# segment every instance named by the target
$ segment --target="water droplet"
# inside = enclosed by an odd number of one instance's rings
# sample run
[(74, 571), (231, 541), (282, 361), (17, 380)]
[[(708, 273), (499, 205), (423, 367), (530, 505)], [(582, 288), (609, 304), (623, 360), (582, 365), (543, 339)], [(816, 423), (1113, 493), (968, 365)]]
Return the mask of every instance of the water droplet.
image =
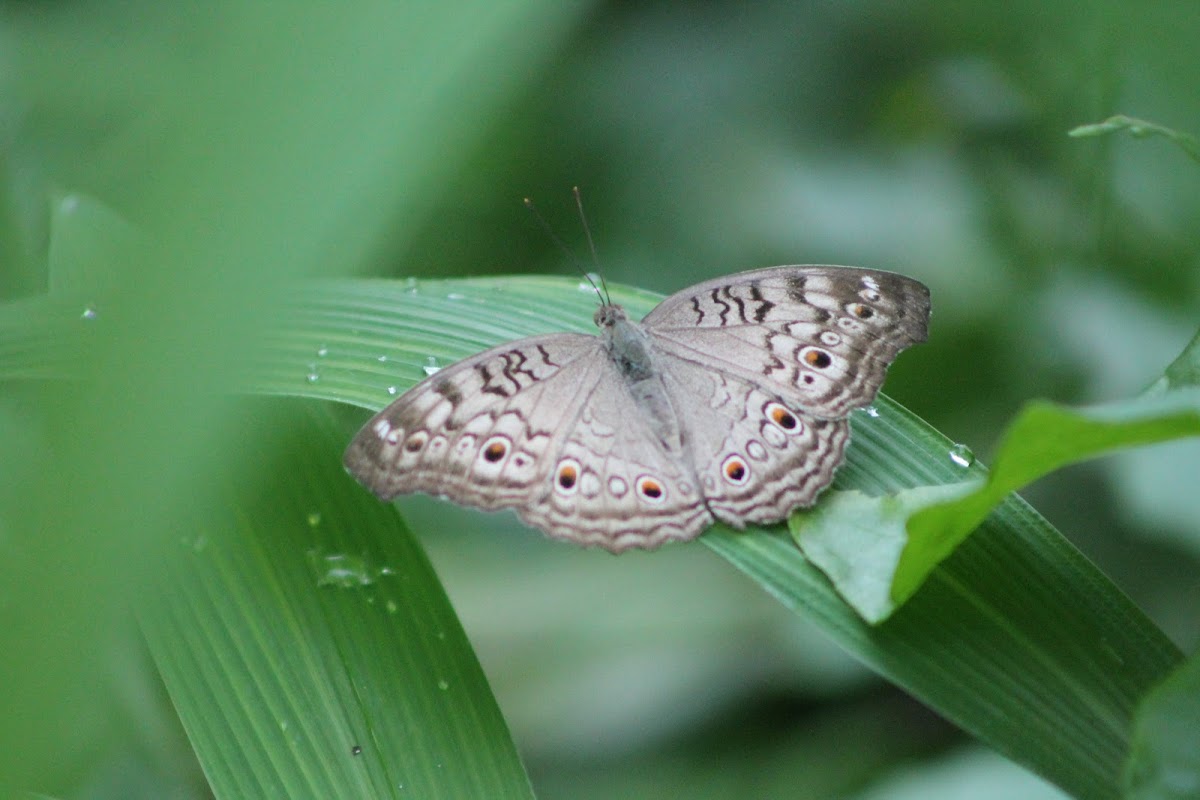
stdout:
[(388, 394), (394, 396), (399, 392), (396, 386), (390, 386), (386, 388)]
[(878, 410), (873, 406), (867, 406), (864, 410), (867, 415), (873, 418), (878, 418), (880, 415)]
[(397, 603), (393, 600), (389, 599), (386, 603), (386, 608), (389, 614), (393, 614), (397, 613), (398, 609)]
[(438, 631), (436, 635), (436, 637), (440, 640), (445, 640), (446, 636), (446, 634), (442, 631)]
[(81, 319), (88, 320), (96, 319), (98, 313), (95, 307), (91, 305), (87, 305), (83, 310), (81, 314)]
[(74, 194), (68, 194), (61, 199), (60, 208), (64, 213), (72, 213), (79, 209), (80, 201), (79, 196)]
[(426, 360), (426, 364), (423, 366), (423, 370), (428, 377), (438, 372), (442, 368), (437, 358), (433, 356), (429, 356)]
[(189, 548), (196, 553), (201, 553), (208, 547), (208, 540), (206, 536), (202, 534), (198, 534), (193, 538), (183, 537), (179, 540), (183, 545)]
[(314, 528), (318, 526), (321, 521), (321, 516), (320, 512), (314, 512), (307, 514), (307, 521), (309, 526)]
[(449, 689), (449, 683), (444, 679), (439, 679), (437, 685), (440, 690), (445, 691)]
[(308, 383), (313, 384), (317, 383), (319, 380), (319, 375), (314, 369), (307, 374), (306, 379)]
[(347, 554), (330, 554), (322, 555), (314, 551), (308, 551), (310, 562), (317, 574), (317, 586), (331, 585), (346, 588), (371, 585), (375, 580), (364, 558)]
[(954, 444), (949, 451), (949, 456), (952, 462), (961, 467), (967, 468), (973, 465), (975, 457), (972, 450), (964, 444)]
[(359, 756), (362, 752), (362, 747), (356, 744), (352, 746), (351, 750), (352, 756)]
[[(378, 579), (394, 575), (395, 571), (387, 566), (378, 567), (370, 562), (367, 557), (343, 553), (333, 553), (325, 554), (315, 548), (306, 553), (315, 574), (318, 586), (332, 585), (344, 588), (353, 588), (375, 584)], [(367, 596), (367, 603), (375, 604), (375, 596)]]
[(406, 294), (417, 294), (419, 290), (418, 284), (415, 278), (409, 277), (404, 281), (403, 290)]
[(388, 359), (387, 355), (381, 355), (376, 359), (380, 363), (385, 363), (389, 360)]
[(465, 297), (462, 293), (452, 292), (446, 295), (446, 300), (456, 301), (465, 299)]
[(328, 353), (328, 346), (322, 343), (317, 350), (317, 357), (325, 357)]

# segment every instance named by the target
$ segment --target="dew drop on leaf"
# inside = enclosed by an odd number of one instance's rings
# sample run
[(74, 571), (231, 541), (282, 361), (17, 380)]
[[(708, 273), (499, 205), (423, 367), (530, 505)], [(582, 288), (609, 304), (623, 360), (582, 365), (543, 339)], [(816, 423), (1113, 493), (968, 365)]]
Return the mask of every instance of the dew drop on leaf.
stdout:
[(964, 444), (956, 444), (950, 448), (949, 453), (950, 460), (957, 465), (963, 468), (967, 468), (973, 465), (975, 457), (972, 450)]

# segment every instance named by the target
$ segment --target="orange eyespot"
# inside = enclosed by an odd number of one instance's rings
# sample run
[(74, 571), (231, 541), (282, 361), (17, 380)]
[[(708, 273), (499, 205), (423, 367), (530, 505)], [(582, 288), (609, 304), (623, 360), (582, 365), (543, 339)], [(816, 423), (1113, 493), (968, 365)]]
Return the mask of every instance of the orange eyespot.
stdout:
[(558, 485), (564, 489), (570, 489), (574, 487), (578, 477), (577, 470), (571, 465), (565, 465), (558, 471)]
[(482, 451), (482, 455), (485, 460), (490, 463), (496, 463), (503, 459), (508, 451), (508, 446), (506, 442), (499, 439), (493, 438), (486, 443)]
[(575, 459), (563, 459), (559, 464), (554, 478), (555, 488), (559, 493), (565, 495), (574, 493), (578, 487), (582, 471), (580, 464)]
[(828, 367), (832, 363), (832, 359), (827, 352), (814, 348), (810, 348), (803, 355), (804, 361), (811, 366), (821, 369)]
[(767, 412), (771, 420), (780, 427), (786, 430), (794, 430), (798, 425), (798, 421), (794, 415), (787, 409), (778, 403), (773, 403), (768, 406)]
[(745, 482), (749, 476), (749, 471), (746, 462), (738, 456), (734, 455), (727, 458), (722, 466), (722, 470), (727, 480), (735, 484), (740, 484)]
[(874, 310), (868, 306), (856, 302), (849, 307), (850, 312), (861, 319), (868, 319), (874, 316)]
[(405, 442), (404, 447), (407, 452), (416, 452), (422, 449), (428, 440), (428, 436), (423, 432), (418, 432), (411, 435)]
[(661, 483), (654, 479), (649, 477), (641, 477), (637, 483), (637, 489), (640, 495), (651, 502), (660, 502), (666, 493)]

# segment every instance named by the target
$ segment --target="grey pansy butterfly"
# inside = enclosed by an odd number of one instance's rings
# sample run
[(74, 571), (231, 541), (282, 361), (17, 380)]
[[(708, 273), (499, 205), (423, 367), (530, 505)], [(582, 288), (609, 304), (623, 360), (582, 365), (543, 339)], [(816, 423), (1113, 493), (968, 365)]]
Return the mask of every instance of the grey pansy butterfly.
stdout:
[(483, 509), (514, 508), (525, 522), (554, 537), (616, 551), (695, 538), (716, 520), (734, 526), (781, 521), (795, 508), (810, 505), (833, 478), (849, 436), (848, 414), (873, 402), (891, 362), (902, 349), (926, 339), (930, 306), (928, 288), (915, 280), (889, 272), (826, 266), (783, 266), (740, 273), (701, 283), (666, 298), (639, 323), (629, 320), (622, 307), (605, 302), (594, 315), (601, 334), (557, 333), (520, 339), (491, 349), (443, 369), (418, 384), (370, 420), (348, 446), (343, 463), (355, 477), (384, 501), (405, 493), (424, 492)]

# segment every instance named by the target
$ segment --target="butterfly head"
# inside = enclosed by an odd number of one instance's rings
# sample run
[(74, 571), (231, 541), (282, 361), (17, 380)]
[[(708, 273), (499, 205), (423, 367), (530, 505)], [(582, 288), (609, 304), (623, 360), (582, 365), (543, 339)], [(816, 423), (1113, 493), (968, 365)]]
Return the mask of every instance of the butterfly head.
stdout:
[(621, 306), (609, 303), (605, 303), (598, 308), (594, 316), (594, 322), (596, 326), (602, 329), (610, 329), (619, 322), (628, 320), (627, 314)]

